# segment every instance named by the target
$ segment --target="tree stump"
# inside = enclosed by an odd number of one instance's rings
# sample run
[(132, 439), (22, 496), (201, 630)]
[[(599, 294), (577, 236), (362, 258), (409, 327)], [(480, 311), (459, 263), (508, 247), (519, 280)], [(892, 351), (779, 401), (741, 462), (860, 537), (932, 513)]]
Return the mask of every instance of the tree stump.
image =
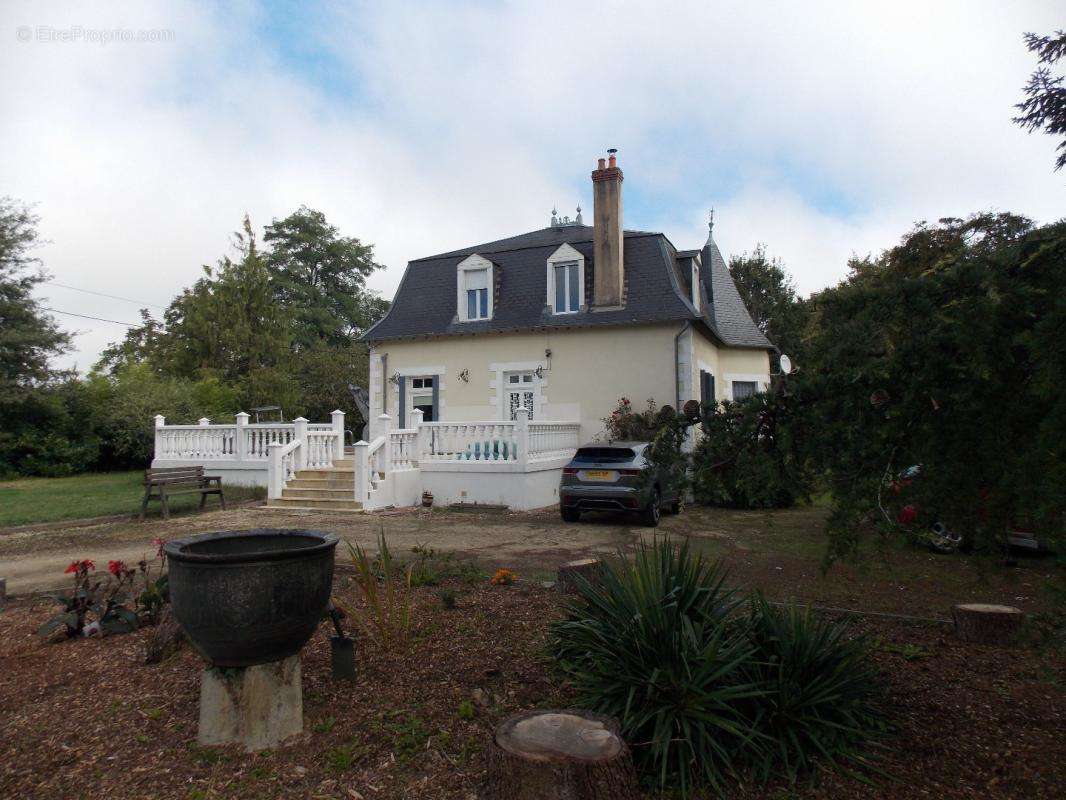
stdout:
[(173, 655), (180, 647), (184, 639), (184, 633), (168, 604), (165, 608), (146, 645), (145, 664), (158, 664)]
[(584, 580), (596, 584), (602, 576), (603, 563), (598, 559), (588, 558), (564, 563), (558, 567), (556, 585), (557, 590), (562, 593), (577, 593), (577, 585), (575, 576), (581, 576)]
[(965, 641), (984, 644), (1009, 644), (1020, 630), (1024, 617), (1023, 612), (1017, 608), (1003, 605), (981, 604), (963, 604), (954, 607), (954, 617), (956, 636)]
[(487, 799), (492, 800), (638, 800), (640, 794), (630, 751), (619, 734), (618, 723), (611, 718), (580, 710), (534, 710), (513, 715), (498, 725), (488, 749)]

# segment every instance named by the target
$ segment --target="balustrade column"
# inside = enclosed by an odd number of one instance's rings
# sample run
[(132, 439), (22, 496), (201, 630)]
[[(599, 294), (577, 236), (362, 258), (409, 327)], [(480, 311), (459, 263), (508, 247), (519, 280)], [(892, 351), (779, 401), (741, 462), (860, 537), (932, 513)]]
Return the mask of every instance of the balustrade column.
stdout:
[(246, 429), (250, 416), (246, 413), (242, 411), (235, 415), (236, 425), (236, 430), (233, 448), (233, 456), (236, 461), (244, 461), (246, 457)]
[(378, 418), (380, 425), (380, 435), (384, 436), (385, 440), (382, 449), (382, 472), (388, 472), (392, 471), (392, 451), (390, 431), (392, 430), (391, 421), (391, 417), (386, 413), (382, 413)]
[(334, 437), (333, 460), (341, 460), (344, 456), (344, 434), (345, 430), (344, 425), (345, 416), (344, 412), (338, 409), (331, 412), (331, 417), (332, 429)]
[(158, 414), (154, 418), (155, 427), (154, 438), (154, 458), (158, 459), (164, 457), (164, 444), (163, 429), (165, 425), (165, 419), (164, 415)]
[(414, 452), (408, 454), (409, 459), (412, 463), (411, 466), (415, 466), (420, 459), (423, 452), (423, 431), (422, 426), (424, 417), (424, 413), (421, 409), (415, 408), (411, 414), (411, 426), (417, 432), (411, 445)]
[(308, 420), (301, 416), (294, 419), (294, 440), (299, 443), (293, 454), (294, 458), (294, 470), (304, 470), (307, 459), (308, 449), (307, 428)]
[(516, 461), (524, 467), (528, 464), (530, 439), (529, 428), (529, 420), (531, 412), (528, 408), (520, 407), (516, 411), (515, 421), (516, 427), (516, 436), (518, 451)]
[(354, 454), (353, 458), (354, 468), (354, 483), (355, 500), (360, 503), (366, 502), (369, 491), (369, 443), (364, 440), (360, 440), (354, 446)]

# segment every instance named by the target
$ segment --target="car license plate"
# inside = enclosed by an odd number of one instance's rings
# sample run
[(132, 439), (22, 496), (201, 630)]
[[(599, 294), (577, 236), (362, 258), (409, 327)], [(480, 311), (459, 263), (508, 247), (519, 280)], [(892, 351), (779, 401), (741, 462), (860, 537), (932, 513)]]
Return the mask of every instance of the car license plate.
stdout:
[(603, 482), (616, 480), (617, 474), (614, 470), (586, 470), (584, 473), (584, 479), (590, 481), (598, 481)]

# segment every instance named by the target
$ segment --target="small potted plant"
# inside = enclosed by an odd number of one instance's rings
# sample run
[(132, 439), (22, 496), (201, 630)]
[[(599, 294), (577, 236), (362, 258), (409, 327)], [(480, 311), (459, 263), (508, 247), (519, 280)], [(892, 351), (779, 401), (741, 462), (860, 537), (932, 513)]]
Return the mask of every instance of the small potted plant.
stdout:
[(433, 494), (429, 491), (424, 491), (422, 494), (422, 503), (423, 507), (427, 508), (431, 508), (433, 504), (434, 498)]

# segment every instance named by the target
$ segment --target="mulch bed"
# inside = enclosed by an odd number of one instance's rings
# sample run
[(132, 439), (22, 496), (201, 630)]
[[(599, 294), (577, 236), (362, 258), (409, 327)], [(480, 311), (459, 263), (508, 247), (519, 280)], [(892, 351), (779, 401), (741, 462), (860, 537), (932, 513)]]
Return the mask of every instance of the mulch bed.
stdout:
[[(534, 584), (497, 587), (450, 582), (457, 593), (457, 608), (445, 609), (434, 587), (417, 589), (411, 645), (405, 653), (382, 652), (361, 640), (358, 647), (359, 682), (351, 686), (330, 680), (328, 628), (323, 624), (303, 653), (305, 732), (284, 748), (248, 756), (235, 748), (201, 748), (196, 745), (200, 660), (189, 648), (157, 667), (142, 664), (147, 631), (110, 638), (41, 643), (33, 633), (52, 608), (36, 600), (9, 605), (0, 614), (0, 698), (5, 734), (0, 742), (0, 796), (27, 798), (283, 798), (476, 798), (483, 778), (483, 747), (498, 720), (520, 709), (567, 704), (566, 688), (553, 676), (544, 649), (547, 621), (559, 615), (557, 594)], [(875, 787), (835, 774), (821, 776), (815, 785), (730, 788), (737, 797), (901, 798), (1062, 797), (1066, 792), (1066, 671), (1060, 650), (991, 648), (959, 643), (944, 628), (877, 619), (855, 623), (876, 638), (875, 658), (884, 671), (895, 729), (884, 745), (880, 763), (891, 779), (879, 778)], [(338, 572), (339, 592), (348, 594), (350, 577)]]

